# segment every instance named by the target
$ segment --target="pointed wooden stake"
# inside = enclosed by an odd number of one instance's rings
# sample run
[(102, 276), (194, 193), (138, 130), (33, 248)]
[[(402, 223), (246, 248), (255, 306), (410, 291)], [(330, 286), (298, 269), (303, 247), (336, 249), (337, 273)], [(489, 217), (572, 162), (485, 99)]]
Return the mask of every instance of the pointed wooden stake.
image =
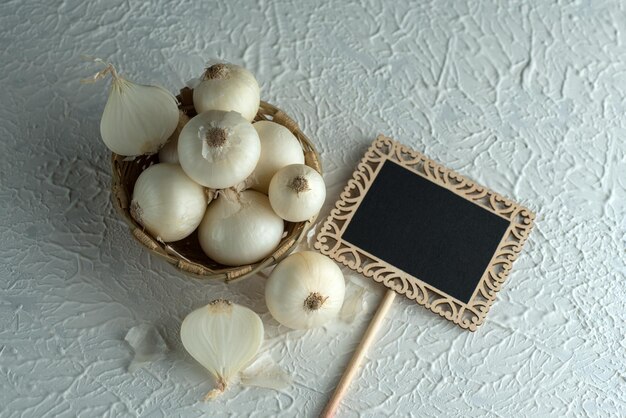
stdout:
[(341, 379), (334, 392), (320, 416), (324, 418), (332, 418), (341, 401), (345, 395), (369, 347), (373, 342), (377, 332), (382, 324), (387, 312), (390, 308), (397, 292), (391, 290), (387, 290), (380, 303), (368, 327), (344, 372)]

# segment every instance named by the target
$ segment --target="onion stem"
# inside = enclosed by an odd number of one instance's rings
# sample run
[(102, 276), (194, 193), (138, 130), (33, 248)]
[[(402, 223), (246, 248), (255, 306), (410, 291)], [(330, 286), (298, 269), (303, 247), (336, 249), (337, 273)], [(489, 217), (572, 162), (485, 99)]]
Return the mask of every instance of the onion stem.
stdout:
[(219, 63), (206, 68), (204, 75), (204, 80), (213, 79), (224, 79), (228, 77), (229, 71), (228, 67), (225, 64)]
[(329, 297), (323, 297), (320, 293), (316, 292), (311, 292), (305, 300), (304, 303), (304, 308), (309, 311), (315, 311), (321, 308), (321, 307), (326, 301)]
[(289, 185), (289, 187), (297, 193), (297, 194), (310, 190), (309, 183), (306, 177), (302, 176), (298, 176), (294, 177)]
[(211, 390), (205, 395), (204, 400), (204, 401), (208, 401), (214, 399), (224, 393), (227, 387), (227, 383), (223, 377), (222, 376), (218, 376), (217, 384), (215, 388)]

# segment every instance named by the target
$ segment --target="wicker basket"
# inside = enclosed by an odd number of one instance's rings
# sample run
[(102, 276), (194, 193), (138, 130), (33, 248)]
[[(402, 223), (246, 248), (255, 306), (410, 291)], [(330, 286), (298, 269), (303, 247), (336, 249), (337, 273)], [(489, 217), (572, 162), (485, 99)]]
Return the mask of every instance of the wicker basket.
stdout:
[[(132, 160), (112, 153), (112, 202), (129, 226), (134, 238), (154, 253), (164, 258), (179, 269), (198, 277), (230, 281), (246, 278), (267, 267), (280, 261), (299, 243), (315, 220), (315, 217), (305, 222), (285, 222), (285, 233), (280, 243), (272, 254), (254, 264), (232, 267), (218, 264), (205, 255), (200, 246), (196, 232), (181, 241), (166, 243), (158, 241), (131, 217), (129, 208), (135, 182), (142, 171), (151, 165), (158, 162), (158, 155), (144, 156)], [(288, 128), (300, 142), (305, 156), (305, 164), (321, 172), (319, 157), (313, 145), (293, 120), (277, 107), (262, 101), (254, 121), (271, 120)], [(196, 115), (192, 99), (192, 90), (184, 88), (178, 97), (180, 109), (191, 118)]]

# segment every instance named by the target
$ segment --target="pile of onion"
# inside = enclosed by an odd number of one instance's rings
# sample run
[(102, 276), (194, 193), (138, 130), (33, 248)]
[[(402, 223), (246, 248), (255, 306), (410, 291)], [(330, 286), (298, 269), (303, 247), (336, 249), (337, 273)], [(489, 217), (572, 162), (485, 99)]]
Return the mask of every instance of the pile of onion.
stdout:
[(88, 81), (94, 81), (111, 74), (112, 85), (101, 123), (101, 134), (106, 145), (115, 153), (130, 157), (158, 153), (159, 163), (147, 168), (138, 178), (131, 201), (131, 216), (161, 242), (184, 240), (196, 230), (201, 249), (214, 261), (223, 265), (236, 266), (254, 263), (270, 255), (280, 243), (284, 232), (284, 221), (295, 222), (305, 221), (318, 213), (325, 199), (325, 186), (320, 174), (305, 165), (303, 150), (298, 140), (288, 128), (271, 121), (252, 122), (260, 106), (260, 88), (254, 76), (244, 68), (230, 63), (217, 63), (206, 68), (193, 92), (193, 102), (197, 115), (191, 119), (178, 110), (175, 98), (162, 87), (136, 84), (122, 77), (111, 64), (96, 59), (106, 67)]

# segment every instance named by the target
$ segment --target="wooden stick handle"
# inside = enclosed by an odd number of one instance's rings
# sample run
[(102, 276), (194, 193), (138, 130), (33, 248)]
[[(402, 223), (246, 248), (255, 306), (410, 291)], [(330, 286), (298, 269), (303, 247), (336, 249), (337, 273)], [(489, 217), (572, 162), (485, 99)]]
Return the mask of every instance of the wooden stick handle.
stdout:
[(324, 418), (332, 418), (342, 399), (345, 395), (369, 347), (372, 343), (378, 330), (381, 326), (386, 315), (391, 306), (397, 292), (391, 290), (387, 290), (378, 307), (376, 312), (344, 372), (341, 379), (334, 392), (320, 416)]

